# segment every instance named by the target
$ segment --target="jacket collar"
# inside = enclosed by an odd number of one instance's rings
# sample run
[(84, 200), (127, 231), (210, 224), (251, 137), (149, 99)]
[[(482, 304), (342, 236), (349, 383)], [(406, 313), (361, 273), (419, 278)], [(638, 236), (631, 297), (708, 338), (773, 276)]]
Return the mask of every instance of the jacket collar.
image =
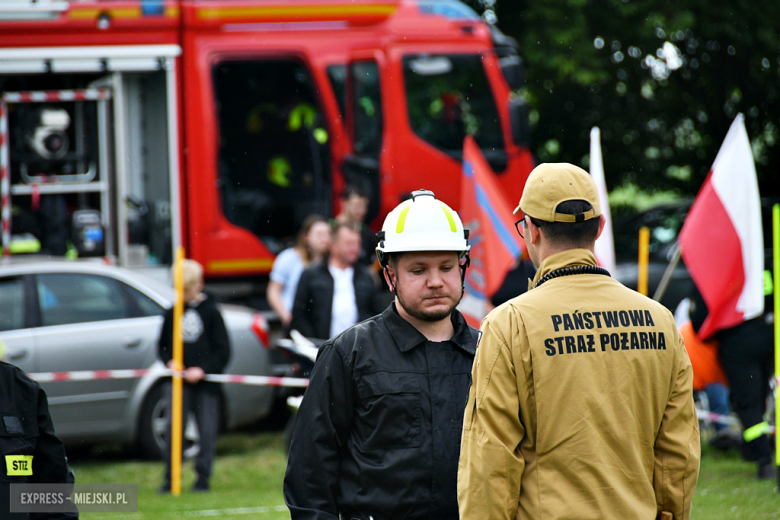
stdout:
[(551, 255), (544, 260), (537, 271), (533, 279), (529, 284), (529, 290), (544, 276), (553, 271), (565, 267), (583, 265), (590, 265), (597, 266), (598, 264), (594, 255), (590, 250), (578, 248), (568, 250)]
[[(383, 311), (382, 316), (396, 344), (401, 352), (406, 352), (427, 341), (427, 338), (411, 324), (405, 320), (399, 315), (393, 302)], [(465, 319), (459, 311), (455, 310), (451, 313), (451, 318), (455, 332), (453, 337), (449, 340), (463, 350), (473, 355), (476, 353), (476, 339)]]

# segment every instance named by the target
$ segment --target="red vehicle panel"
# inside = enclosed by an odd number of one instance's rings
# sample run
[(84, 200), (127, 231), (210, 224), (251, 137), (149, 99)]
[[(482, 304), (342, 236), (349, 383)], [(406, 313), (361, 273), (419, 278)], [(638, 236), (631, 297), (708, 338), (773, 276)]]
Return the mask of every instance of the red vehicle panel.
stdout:
[[(490, 28), (455, 0), (348, 1), (344, 0), (116, 1), (72, 2), (53, 0), (30, 4), (27, 14), (0, 12), (0, 91), (47, 90), (106, 85), (115, 90), (112, 109), (68, 105), (11, 110), (11, 177), (16, 195), (36, 191), (13, 171), (39, 167), (49, 183), (62, 183), (66, 173), (100, 162), (94, 187), (73, 188), (66, 197), (70, 211), (85, 205), (101, 211), (106, 235), (106, 256), (116, 256), (120, 262), (166, 263), (168, 246), (183, 243), (189, 256), (203, 263), (210, 278), (268, 274), (279, 251), (309, 212), (336, 213), (341, 190), (347, 182), (363, 182), (372, 194), (369, 214), (376, 229), (388, 211), (412, 191), (427, 187), (456, 209), (460, 204), (461, 150), (464, 135), (475, 135), (511, 204), (517, 201), (533, 164), (528, 149), (514, 142), (509, 88)], [(68, 155), (30, 159), (32, 144), (21, 142), (33, 115), (38, 120), (78, 119), (80, 125), (94, 126), (94, 145), (84, 144)], [(103, 116), (113, 125), (112, 141), (96, 129)], [(95, 148), (115, 145), (97, 161)], [(154, 175), (171, 177), (170, 190)], [(26, 212), (30, 203), (14, 195)], [(78, 195), (78, 189), (104, 197)], [(47, 193), (67, 191), (49, 186)]]

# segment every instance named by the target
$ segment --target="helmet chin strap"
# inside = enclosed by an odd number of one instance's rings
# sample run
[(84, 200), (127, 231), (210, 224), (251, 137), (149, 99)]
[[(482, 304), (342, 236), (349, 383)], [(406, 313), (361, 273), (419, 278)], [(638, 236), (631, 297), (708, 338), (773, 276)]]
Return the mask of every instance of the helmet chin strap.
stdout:
[(385, 279), (391, 292), (391, 293), (395, 294), (396, 293), (396, 289), (395, 284), (391, 283), (391, 278), (388, 270), (388, 266), (386, 263), (383, 267), (383, 273), (385, 277)]
[(459, 266), (461, 270), (461, 274), (462, 290), (465, 294), (465, 278), (466, 272), (470, 264), (470, 256), (467, 250), (464, 255), (465, 261), (461, 263), (459, 261)]

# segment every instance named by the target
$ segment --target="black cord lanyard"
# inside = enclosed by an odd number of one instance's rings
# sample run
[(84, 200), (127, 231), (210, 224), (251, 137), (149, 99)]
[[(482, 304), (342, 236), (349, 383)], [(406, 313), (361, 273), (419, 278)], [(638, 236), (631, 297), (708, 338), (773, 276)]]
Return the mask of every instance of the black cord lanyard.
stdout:
[(550, 279), (565, 276), (581, 274), (597, 274), (611, 276), (607, 270), (601, 267), (589, 265), (580, 265), (582, 266), (566, 267), (552, 271), (547, 274), (537, 281), (533, 288), (537, 288)]

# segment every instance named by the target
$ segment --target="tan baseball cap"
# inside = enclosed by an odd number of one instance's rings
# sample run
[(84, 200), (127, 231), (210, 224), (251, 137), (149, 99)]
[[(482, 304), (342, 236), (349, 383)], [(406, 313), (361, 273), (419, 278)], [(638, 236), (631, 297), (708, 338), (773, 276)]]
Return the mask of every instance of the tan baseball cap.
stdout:
[[(513, 213), (516, 214), (522, 210), (525, 214), (540, 220), (550, 222), (579, 222), (600, 217), (601, 214), (597, 187), (591, 175), (583, 169), (568, 163), (544, 163), (536, 167), (529, 176), (525, 185), (519, 204)], [(571, 200), (583, 200), (591, 203), (592, 209), (577, 215), (558, 213), (556, 209), (560, 203)]]

